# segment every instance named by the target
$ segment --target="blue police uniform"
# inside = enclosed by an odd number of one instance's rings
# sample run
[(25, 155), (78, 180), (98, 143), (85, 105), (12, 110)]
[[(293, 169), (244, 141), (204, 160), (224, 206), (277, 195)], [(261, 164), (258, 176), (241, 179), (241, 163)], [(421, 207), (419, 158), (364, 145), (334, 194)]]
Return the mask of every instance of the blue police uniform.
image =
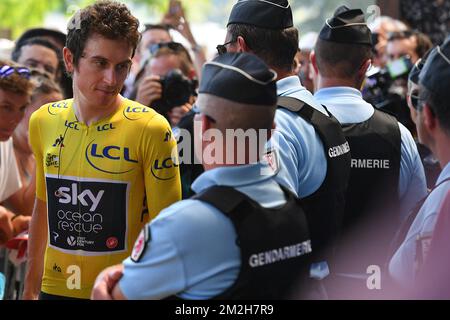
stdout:
[[(327, 161), (322, 141), (312, 125), (295, 113), (283, 108), (279, 108), (276, 112), (275, 119), (276, 129), (271, 139), (268, 144), (268, 149), (275, 149), (279, 162), (279, 170), (276, 179), (279, 183), (289, 188), (300, 197), (304, 198), (312, 194), (317, 191), (324, 181), (327, 173)], [(312, 94), (305, 88), (301, 85), (300, 80), (297, 76), (292, 76), (277, 81), (277, 92), (278, 96), (284, 96), (296, 98), (306, 103), (315, 109), (327, 115), (325, 109), (319, 104), (315, 100)]]
[[(231, 220), (211, 205), (197, 200), (183, 200), (164, 210), (148, 226), (151, 237), (146, 250), (138, 263), (133, 262), (130, 258), (124, 261), (124, 275), (118, 285), (127, 299), (158, 299), (175, 295), (183, 299), (207, 299), (217, 296), (231, 286), (237, 279), (241, 265), (240, 250), (235, 241), (237, 235)], [(281, 206), (286, 203), (284, 194), (280, 187), (274, 179), (275, 173), (271, 167), (261, 163), (242, 166), (217, 168), (204, 173), (192, 184), (192, 188), (197, 194), (213, 186), (229, 186), (245, 194), (265, 208), (273, 208)]]
[(416, 274), (426, 256), (429, 245), (431, 241), (439, 211), (446, 196), (450, 188), (450, 163), (448, 163), (440, 175), (436, 183), (436, 187), (423, 204), (409, 230), (404, 241), (400, 246), (392, 258), (389, 265), (389, 272), (392, 278), (401, 285), (406, 288), (411, 288), (415, 284)]
[[(399, 123), (401, 138), (401, 155), (399, 185), (400, 209), (401, 218), (405, 218), (408, 213), (413, 209), (416, 203), (426, 195), (427, 190), (424, 169), (419, 156), (416, 145), (411, 134), (403, 125)], [(373, 116), (375, 110), (373, 106), (363, 100), (361, 92), (356, 89), (348, 87), (334, 87), (321, 89), (314, 95), (317, 101), (326, 106), (328, 110), (332, 113), (341, 124), (351, 124), (365, 122)]]

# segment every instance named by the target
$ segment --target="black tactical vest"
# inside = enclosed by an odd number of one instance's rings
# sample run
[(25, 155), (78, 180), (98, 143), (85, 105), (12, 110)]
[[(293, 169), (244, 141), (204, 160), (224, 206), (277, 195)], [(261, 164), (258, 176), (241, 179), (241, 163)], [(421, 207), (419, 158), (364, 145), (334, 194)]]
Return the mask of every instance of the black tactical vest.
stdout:
[[(333, 289), (329, 286), (328, 291), (333, 298), (342, 298), (342, 290), (347, 284), (355, 283), (355, 288), (362, 290), (366, 289), (367, 270), (369, 266), (383, 266), (389, 252), (389, 246), (400, 223), (398, 187), (399, 183), (401, 152), (401, 138), (400, 129), (397, 121), (394, 117), (375, 109), (374, 115), (367, 121), (361, 123), (341, 125), (351, 148), (352, 162), (351, 176), (347, 193), (342, 237), (338, 244), (336, 259), (332, 264), (333, 273), (337, 275), (337, 279), (330, 278), (339, 292), (333, 293)], [(341, 278), (340, 274), (357, 274), (362, 275), (361, 280), (353, 281), (348, 277)]]
[[(400, 129), (397, 121), (394, 117), (375, 109), (374, 115), (365, 122), (353, 124), (342, 124), (344, 133), (350, 145), (352, 158), (350, 180), (346, 200), (344, 223), (344, 228), (349, 228), (371, 214), (377, 215), (379, 219), (384, 218), (385, 213), (390, 215), (398, 209), (399, 197), (398, 193), (401, 155), (401, 138)], [(392, 217), (398, 224), (399, 213), (395, 212), (396, 218)]]
[[(315, 254), (320, 251), (328, 245), (333, 244), (335, 239), (339, 236), (344, 214), (345, 199), (350, 173), (351, 150), (338, 121), (331, 115), (328, 117), (307, 104), (295, 98), (282, 96), (278, 98), (278, 106), (286, 109), (297, 114), (314, 127), (319, 136), (322, 141), (327, 161), (327, 173), (324, 181), (320, 187), (314, 194), (302, 199), (303, 208), (306, 214), (309, 224), (312, 242)], [(324, 257), (318, 257), (315, 261), (321, 261)]]
[(215, 207), (231, 220), (235, 228), (237, 235), (236, 242), (241, 252), (241, 267), (238, 278), (232, 286), (214, 299), (281, 299), (290, 296), (296, 285), (304, 283), (309, 277), (311, 243), (306, 218), (299, 201), (292, 192), (281, 186), (286, 196), (286, 204), (278, 208), (264, 208), (244, 194), (230, 187), (220, 186), (214, 186), (191, 198), (208, 203)]

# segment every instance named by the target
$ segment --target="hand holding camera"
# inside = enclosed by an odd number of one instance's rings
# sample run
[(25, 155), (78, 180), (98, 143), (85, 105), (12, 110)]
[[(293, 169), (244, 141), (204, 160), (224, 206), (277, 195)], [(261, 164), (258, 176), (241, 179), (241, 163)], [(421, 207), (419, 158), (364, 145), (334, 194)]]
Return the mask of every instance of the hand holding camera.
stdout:
[(142, 104), (148, 106), (152, 106), (153, 102), (158, 100), (162, 98), (163, 88), (160, 81), (160, 77), (155, 75), (151, 75), (144, 78), (138, 88), (136, 99), (136, 101)]

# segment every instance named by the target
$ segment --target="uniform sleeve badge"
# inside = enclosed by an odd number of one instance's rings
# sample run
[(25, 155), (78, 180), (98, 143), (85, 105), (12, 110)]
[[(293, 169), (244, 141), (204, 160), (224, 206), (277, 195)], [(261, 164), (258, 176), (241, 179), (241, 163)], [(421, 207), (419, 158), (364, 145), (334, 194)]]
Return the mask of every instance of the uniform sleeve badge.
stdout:
[(149, 228), (149, 225), (145, 225), (145, 226), (140, 233), (136, 241), (130, 258), (133, 262), (137, 263), (140, 261), (144, 254), (147, 248), (149, 240), (150, 241), (151, 240)]

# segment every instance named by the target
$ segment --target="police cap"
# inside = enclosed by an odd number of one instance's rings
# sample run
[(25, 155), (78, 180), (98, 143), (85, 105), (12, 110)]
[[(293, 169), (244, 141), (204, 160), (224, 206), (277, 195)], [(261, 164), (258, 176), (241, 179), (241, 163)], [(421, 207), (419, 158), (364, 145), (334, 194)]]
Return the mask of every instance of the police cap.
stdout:
[(253, 54), (245, 53), (226, 53), (215, 58), (213, 61), (206, 63), (203, 69), (199, 92), (201, 94), (209, 94), (236, 102), (245, 104), (274, 106), (277, 100), (276, 85), (277, 74), (266, 65), (263, 61)]

